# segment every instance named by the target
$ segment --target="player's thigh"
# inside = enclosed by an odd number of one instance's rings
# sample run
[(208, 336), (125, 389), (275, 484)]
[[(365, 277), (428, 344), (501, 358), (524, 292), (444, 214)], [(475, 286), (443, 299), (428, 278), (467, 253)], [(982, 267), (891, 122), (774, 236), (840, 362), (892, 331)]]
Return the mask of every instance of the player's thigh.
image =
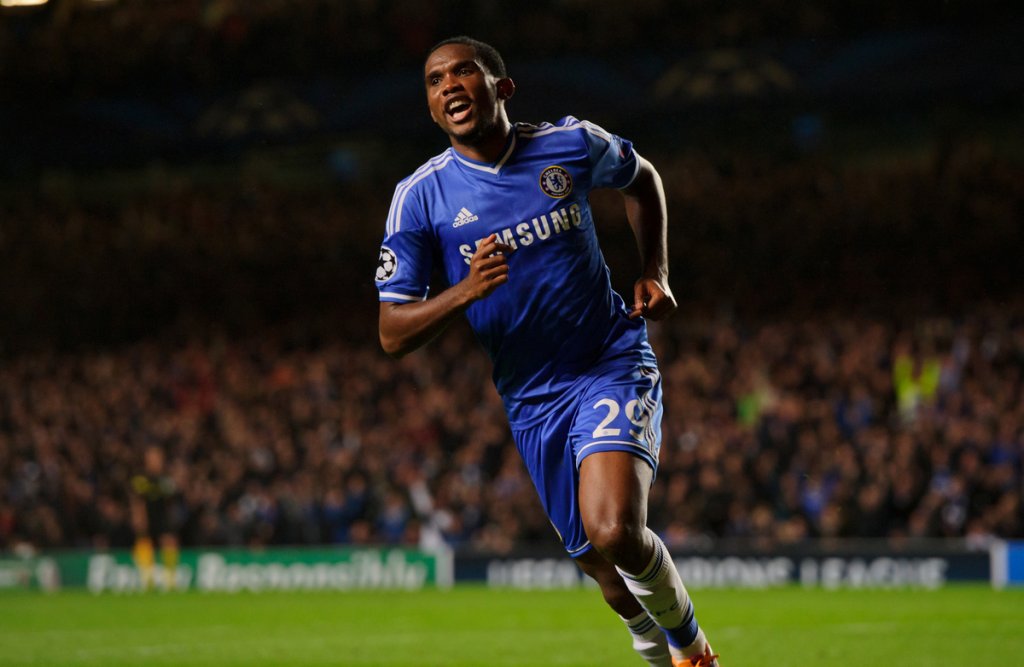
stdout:
[(607, 370), (589, 386), (581, 398), (572, 434), (573, 451), (579, 468), (579, 508), (582, 523), (590, 541), (603, 555), (621, 565), (642, 549), (647, 516), (648, 493), (655, 473), (660, 442), (660, 422), (662, 413), (660, 377), (655, 369), (626, 367)]
[(602, 530), (641, 531), (646, 526), (648, 498), (654, 472), (647, 460), (629, 451), (601, 451), (583, 459), (579, 473), (579, 509), (584, 526), (589, 534)]

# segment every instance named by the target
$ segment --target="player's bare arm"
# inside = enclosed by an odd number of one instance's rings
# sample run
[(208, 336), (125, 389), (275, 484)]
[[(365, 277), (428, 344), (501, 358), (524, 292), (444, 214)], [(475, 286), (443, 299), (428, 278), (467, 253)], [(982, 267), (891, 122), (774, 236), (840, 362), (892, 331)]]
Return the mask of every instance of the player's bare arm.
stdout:
[(651, 163), (638, 155), (639, 170), (632, 184), (622, 190), (627, 217), (636, 237), (642, 261), (641, 277), (634, 283), (634, 305), (629, 317), (634, 318), (642, 316), (654, 320), (663, 319), (675, 310), (677, 303), (668, 284), (667, 227), (667, 209), (662, 181), (657, 171)]
[(495, 233), (483, 240), (471, 258), (469, 272), (464, 279), (433, 298), (413, 303), (402, 303), (380, 302), (379, 333), (381, 344), (385, 352), (395, 358), (403, 356), (427, 343), (443, 331), (453, 319), (466, 310), (471, 304), (488, 296), (508, 281), (508, 268), (507, 255), (513, 249), (498, 241)]

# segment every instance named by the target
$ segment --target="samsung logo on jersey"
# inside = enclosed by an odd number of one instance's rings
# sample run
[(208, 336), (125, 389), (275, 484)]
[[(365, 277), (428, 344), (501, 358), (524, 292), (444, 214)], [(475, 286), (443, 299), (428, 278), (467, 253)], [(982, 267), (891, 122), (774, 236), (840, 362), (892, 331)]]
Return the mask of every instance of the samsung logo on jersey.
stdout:
[[(558, 209), (496, 232), (498, 236), (498, 240), (514, 249), (520, 246), (528, 246), (537, 241), (543, 241), (557, 234), (567, 231), (572, 227), (578, 227), (582, 224), (581, 210), (579, 204), (573, 202), (569, 207)], [(468, 244), (461, 244), (459, 248), (460, 253), (464, 258), (465, 263), (469, 266), (476, 246)], [(481, 241), (477, 241), (477, 247)]]

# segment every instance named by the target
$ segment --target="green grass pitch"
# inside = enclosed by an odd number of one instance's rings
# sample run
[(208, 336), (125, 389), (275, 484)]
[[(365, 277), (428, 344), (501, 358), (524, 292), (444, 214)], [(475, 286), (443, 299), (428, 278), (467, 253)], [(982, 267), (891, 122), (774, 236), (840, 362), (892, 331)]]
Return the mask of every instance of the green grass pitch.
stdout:
[[(0, 666), (175, 666), (512, 667), (642, 667), (620, 622), (592, 589), (549, 592), (527, 592), (461, 586), (449, 591), (325, 593), (91, 595), (83, 592), (0, 594)], [(982, 586), (953, 586), (937, 591), (904, 590), (832, 592), (791, 588), (756, 591), (695, 590), (699, 618), (722, 657), (723, 667), (849, 667), (860, 665), (934, 666), (939, 665), (1024, 665), (1024, 589), (998, 592)]]

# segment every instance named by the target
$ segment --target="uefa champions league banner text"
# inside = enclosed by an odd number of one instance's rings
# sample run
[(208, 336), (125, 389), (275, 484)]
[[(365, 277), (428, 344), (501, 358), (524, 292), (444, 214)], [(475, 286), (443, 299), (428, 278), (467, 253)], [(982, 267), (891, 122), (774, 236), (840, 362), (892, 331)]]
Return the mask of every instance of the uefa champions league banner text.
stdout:
[[(524, 553), (494, 556), (398, 549), (310, 549), (224, 550), (185, 550), (172, 579), (161, 570), (152, 577), (152, 588), (227, 592), (289, 590), (416, 589), (460, 583), (481, 583), (492, 587), (526, 589), (565, 589), (588, 585), (573, 562), (561, 558)], [(830, 589), (861, 588), (940, 588), (952, 582), (991, 581), (996, 587), (1024, 583), (1024, 542), (995, 544), (989, 552), (942, 546), (896, 553), (885, 541), (864, 541), (845, 551), (816, 548), (770, 554), (726, 551), (675, 555), (674, 561), (695, 588), (763, 588), (793, 585)], [(0, 590), (86, 588), (96, 593), (132, 593), (146, 590), (142, 577), (129, 552), (58, 552), (23, 558), (0, 558)]]

